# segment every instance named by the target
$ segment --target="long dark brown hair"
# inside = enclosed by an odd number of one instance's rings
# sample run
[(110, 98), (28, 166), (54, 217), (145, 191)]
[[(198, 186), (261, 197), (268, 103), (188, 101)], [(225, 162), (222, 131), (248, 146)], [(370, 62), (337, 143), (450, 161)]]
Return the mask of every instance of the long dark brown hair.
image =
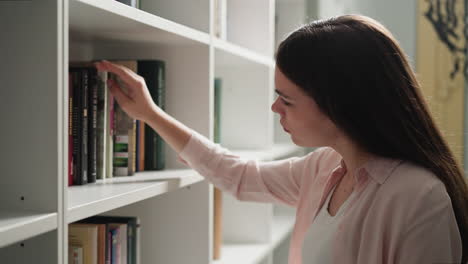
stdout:
[(280, 43), (276, 55), (276, 66), (290, 80), (301, 88), (314, 99), (320, 110), (328, 116), (341, 130), (366, 151), (381, 156), (411, 161), (432, 171), (444, 184), (451, 199), (463, 245), (462, 264), (468, 260), (468, 188), (461, 169), (429, 112), (427, 104), (421, 93), (420, 86), (406, 56), (393, 36), (382, 24), (368, 17), (357, 15), (345, 15), (324, 20), (318, 20), (303, 26), (292, 33)]

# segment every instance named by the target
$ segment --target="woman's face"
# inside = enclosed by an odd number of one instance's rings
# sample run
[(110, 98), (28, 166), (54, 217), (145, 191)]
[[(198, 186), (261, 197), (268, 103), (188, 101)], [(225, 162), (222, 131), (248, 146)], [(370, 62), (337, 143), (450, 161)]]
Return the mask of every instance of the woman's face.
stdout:
[(291, 135), (292, 141), (297, 145), (307, 147), (331, 146), (336, 139), (338, 134), (338, 130), (334, 124), (326, 115), (321, 112), (313, 99), (309, 96), (300, 88), (293, 83), (277, 68), (275, 70), (275, 90), (278, 96), (271, 107), (272, 111), (280, 115), (280, 122), (284, 130)]

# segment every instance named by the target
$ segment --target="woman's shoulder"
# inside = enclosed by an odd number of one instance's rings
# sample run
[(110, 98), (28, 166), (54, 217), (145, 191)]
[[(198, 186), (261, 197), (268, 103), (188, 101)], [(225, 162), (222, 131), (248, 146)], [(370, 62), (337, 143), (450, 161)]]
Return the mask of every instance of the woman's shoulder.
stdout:
[(341, 160), (342, 159), (341, 155), (332, 148), (327, 146), (323, 146), (325, 147), (320, 147), (316, 149), (312, 152), (308, 154), (308, 158), (309, 162), (308, 163), (311, 167), (308, 168), (308, 170), (313, 170), (315, 176), (316, 175), (320, 178), (326, 178), (330, 176), (331, 171), (340, 166)]
[(392, 173), (385, 183), (381, 187), (382, 191), (391, 197), (395, 197), (397, 200), (406, 201), (409, 205), (425, 204), (429, 205), (435, 202), (448, 203), (450, 199), (443, 182), (429, 169), (409, 161), (403, 161)]

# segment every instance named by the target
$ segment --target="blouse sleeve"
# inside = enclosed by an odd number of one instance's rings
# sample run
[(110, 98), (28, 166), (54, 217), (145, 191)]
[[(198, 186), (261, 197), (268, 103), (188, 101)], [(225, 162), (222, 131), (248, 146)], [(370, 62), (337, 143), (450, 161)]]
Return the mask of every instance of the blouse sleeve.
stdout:
[(294, 157), (283, 160), (266, 162), (262, 162), (240, 158), (218, 144), (216, 144), (194, 131), (193, 131), (189, 141), (179, 154), (180, 158), (188, 165), (208, 180), (218, 188), (233, 195), (236, 199), (246, 201), (281, 203), (291, 206), (296, 207), (299, 199), (301, 177), (306, 173), (305, 168), (308, 163), (318, 163), (318, 158), (322, 151), (322, 147), (302, 157)]
[(415, 209), (408, 212), (408, 227), (403, 234), (402, 244), (399, 246), (398, 259), (397, 263), (461, 263), (462, 251), (460, 234), (450, 199), (443, 184), (436, 184), (431, 191), (426, 194)]

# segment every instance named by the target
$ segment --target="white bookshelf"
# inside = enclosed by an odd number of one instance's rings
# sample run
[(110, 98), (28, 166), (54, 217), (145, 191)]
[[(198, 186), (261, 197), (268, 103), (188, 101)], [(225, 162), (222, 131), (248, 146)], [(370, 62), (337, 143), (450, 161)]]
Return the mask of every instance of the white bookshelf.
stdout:
[(106, 212), (116, 208), (131, 204), (150, 198), (203, 181), (203, 177), (192, 170), (167, 170), (169, 171), (155, 172), (148, 171), (139, 173), (134, 177), (119, 177), (102, 180), (97, 180), (97, 182), (88, 186), (73, 186), (69, 187), (69, 199), (67, 219), (69, 223), (88, 217)]
[(272, 256), (274, 251), (278, 246), (281, 243), (291, 234), (294, 224), (294, 215), (290, 213), (277, 213), (273, 215), (271, 229), (271, 241), (259, 243), (247, 242), (226, 242), (222, 248), (222, 258), (213, 262), (213, 264), (234, 264), (238, 263), (251, 264), (259, 264), (263, 261), (268, 262), (268, 257)]
[[(112, 0), (45, 0), (40, 1), (0, 1), (0, 23), (9, 26), (0, 43), (3, 61), (0, 76), (4, 89), (0, 89), (0, 115), (7, 125), (0, 132), (0, 142), (4, 149), (2, 156), (2, 172), (5, 177), (0, 177), (0, 257), (1, 263), (67, 263), (68, 224), (98, 214), (138, 216), (141, 224), (139, 255), (142, 263), (250, 263), (271, 264), (275, 248), (284, 241), (292, 230), (295, 215), (279, 210), (276, 205), (251, 203), (225, 199), (223, 205), (224, 219), (228, 219), (236, 212), (253, 220), (249, 226), (226, 221), (223, 230), (224, 234), (221, 261), (213, 261), (213, 186), (194, 171), (181, 164), (172, 150), (166, 148), (166, 171), (142, 172), (134, 176), (99, 180), (95, 184), (67, 187), (68, 119), (68, 66), (70, 61), (81, 60), (159, 59), (166, 61), (166, 111), (177, 119), (209, 138), (213, 139), (214, 107), (214, 79), (221, 76), (223, 84), (221, 133), (222, 145), (242, 156), (263, 161), (273, 160), (302, 154), (302, 149), (293, 145), (278, 127), (278, 123), (270, 109), (274, 96), (274, 0), (227, 0), (227, 34), (224, 40), (214, 35), (214, 0), (141, 0), (140, 10)], [(248, 233), (249, 228), (258, 230)], [(179, 254), (182, 247), (184, 254)]]
[(42, 213), (33, 211), (7, 210), (2, 210), (0, 213), (0, 236), (2, 239), (0, 242), (0, 246), (3, 247), (39, 234), (41, 234), (53, 230), (57, 228), (57, 213)]

